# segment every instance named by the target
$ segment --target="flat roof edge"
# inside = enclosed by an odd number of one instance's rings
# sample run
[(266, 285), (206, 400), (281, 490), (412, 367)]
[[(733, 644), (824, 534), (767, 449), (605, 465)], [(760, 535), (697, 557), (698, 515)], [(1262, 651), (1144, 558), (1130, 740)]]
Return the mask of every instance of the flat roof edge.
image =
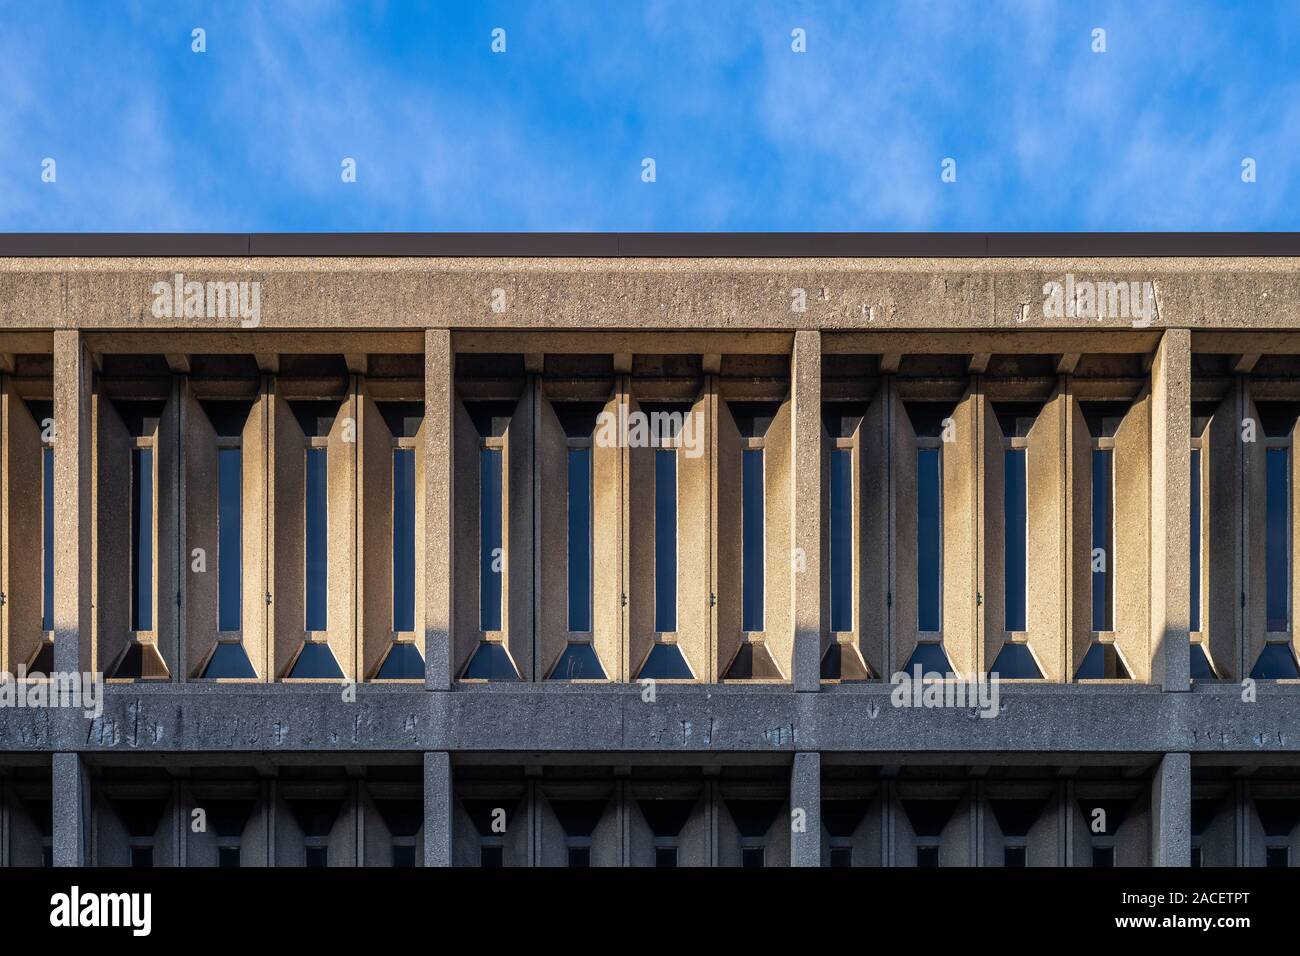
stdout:
[(569, 233), (0, 233), (0, 257), (360, 257), (727, 258), (969, 258), (1300, 256), (1300, 232), (956, 233)]

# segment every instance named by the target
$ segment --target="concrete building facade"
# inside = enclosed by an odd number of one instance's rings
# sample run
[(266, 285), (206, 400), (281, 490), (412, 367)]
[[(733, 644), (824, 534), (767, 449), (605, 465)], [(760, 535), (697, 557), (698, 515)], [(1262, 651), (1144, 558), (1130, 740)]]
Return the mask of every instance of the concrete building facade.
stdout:
[[(1300, 677), (1296, 643), (1295, 424), (1300, 415), (1300, 239), (1288, 236), (570, 236), (9, 236), (0, 241), (0, 672), (0, 865), (366, 866), (1279, 866), (1300, 863)], [(52, 703), (65, 682), (82, 673), (104, 677), (97, 710)]]

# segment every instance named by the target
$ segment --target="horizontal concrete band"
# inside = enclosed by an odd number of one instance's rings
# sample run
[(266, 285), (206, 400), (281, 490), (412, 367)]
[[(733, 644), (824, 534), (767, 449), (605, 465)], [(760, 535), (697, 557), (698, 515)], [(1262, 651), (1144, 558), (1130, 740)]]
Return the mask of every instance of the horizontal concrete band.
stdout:
[[(937, 249), (920, 256), (777, 255), (683, 256), (441, 255), (334, 256), (212, 255), (0, 257), (0, 352), (42, 352), (42, 342), (22, 341), (22, 333), (56, 329), (132, 332), (155, 330), (249, 333), (402, 330), (623, 329), (766, 331), (1032, 330), (1081, 331), (1186, 328), (1200, 331), (1294, 330), (1300, 283), (1296, 254), (1159, 255), (1105, 251), (1090, 256), (1054, 254), (1048, 246), (1021, 256), (956, 256)], [(182, 292), (189, 283), (202, 283), (203, 295)]]
[(1203, 687), (1188, 693), (1161, 693), (1149, 687), (1002, 688), (998, 716), (983, 719), (975, 708), (894, 707), (889, 687), (835, 688), (812, 694), (785, 689), (659, 686), (654, 703), (642, 701), (642, 688), (493, 688), (440, 692), (359, 686), (353, 702), (336, 688), (111, 687), (101, 716), (92, 720), (73, 708), (0, 708), (0, 752), (327, 752), (400, 751), (605, 753), (776, 753), (800, 751), (875, 753), (1191, 753), (1195, 755), (1242, 755), (1243, 760), (1300, 752), (1300, 687), (1260, 687), (1257, 701), (1245, 702), (1238, 686)]

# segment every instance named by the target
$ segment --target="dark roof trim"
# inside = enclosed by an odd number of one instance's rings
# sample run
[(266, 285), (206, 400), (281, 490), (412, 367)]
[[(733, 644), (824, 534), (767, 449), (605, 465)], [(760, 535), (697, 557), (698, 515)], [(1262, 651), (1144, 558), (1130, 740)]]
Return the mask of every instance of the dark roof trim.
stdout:
[(925, 257), (1300, 256), (1300, 233), (1168, 233), (251, 233), (84, 233), (0, 233), (0, 257), (187, 256), (274, 256), (297, 257), (348, 256), (403, 257), (831, 257), (860, 258)]

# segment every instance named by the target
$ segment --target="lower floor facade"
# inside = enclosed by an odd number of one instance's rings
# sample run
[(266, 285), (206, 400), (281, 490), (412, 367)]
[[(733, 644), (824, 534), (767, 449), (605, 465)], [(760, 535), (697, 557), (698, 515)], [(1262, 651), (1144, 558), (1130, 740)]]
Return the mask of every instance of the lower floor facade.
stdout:
[(986, 755), (857, 755), (809, 752), (763, 757), (738, 753), (674, 760), (651, 755), (382, 753), (270, 755), (238, 752), (218, 755), (150, 754), (146, 759), (69, 753), (0, 758), (0, 864), (9, 867), (67, 864), (103, 867), (599, 867), (1033, 867), (1133, 867), (1153, 865), (1264, 867), (1300, 866), (1300, 763), (1245, 754), (1194, 760), (1191, 754)]

